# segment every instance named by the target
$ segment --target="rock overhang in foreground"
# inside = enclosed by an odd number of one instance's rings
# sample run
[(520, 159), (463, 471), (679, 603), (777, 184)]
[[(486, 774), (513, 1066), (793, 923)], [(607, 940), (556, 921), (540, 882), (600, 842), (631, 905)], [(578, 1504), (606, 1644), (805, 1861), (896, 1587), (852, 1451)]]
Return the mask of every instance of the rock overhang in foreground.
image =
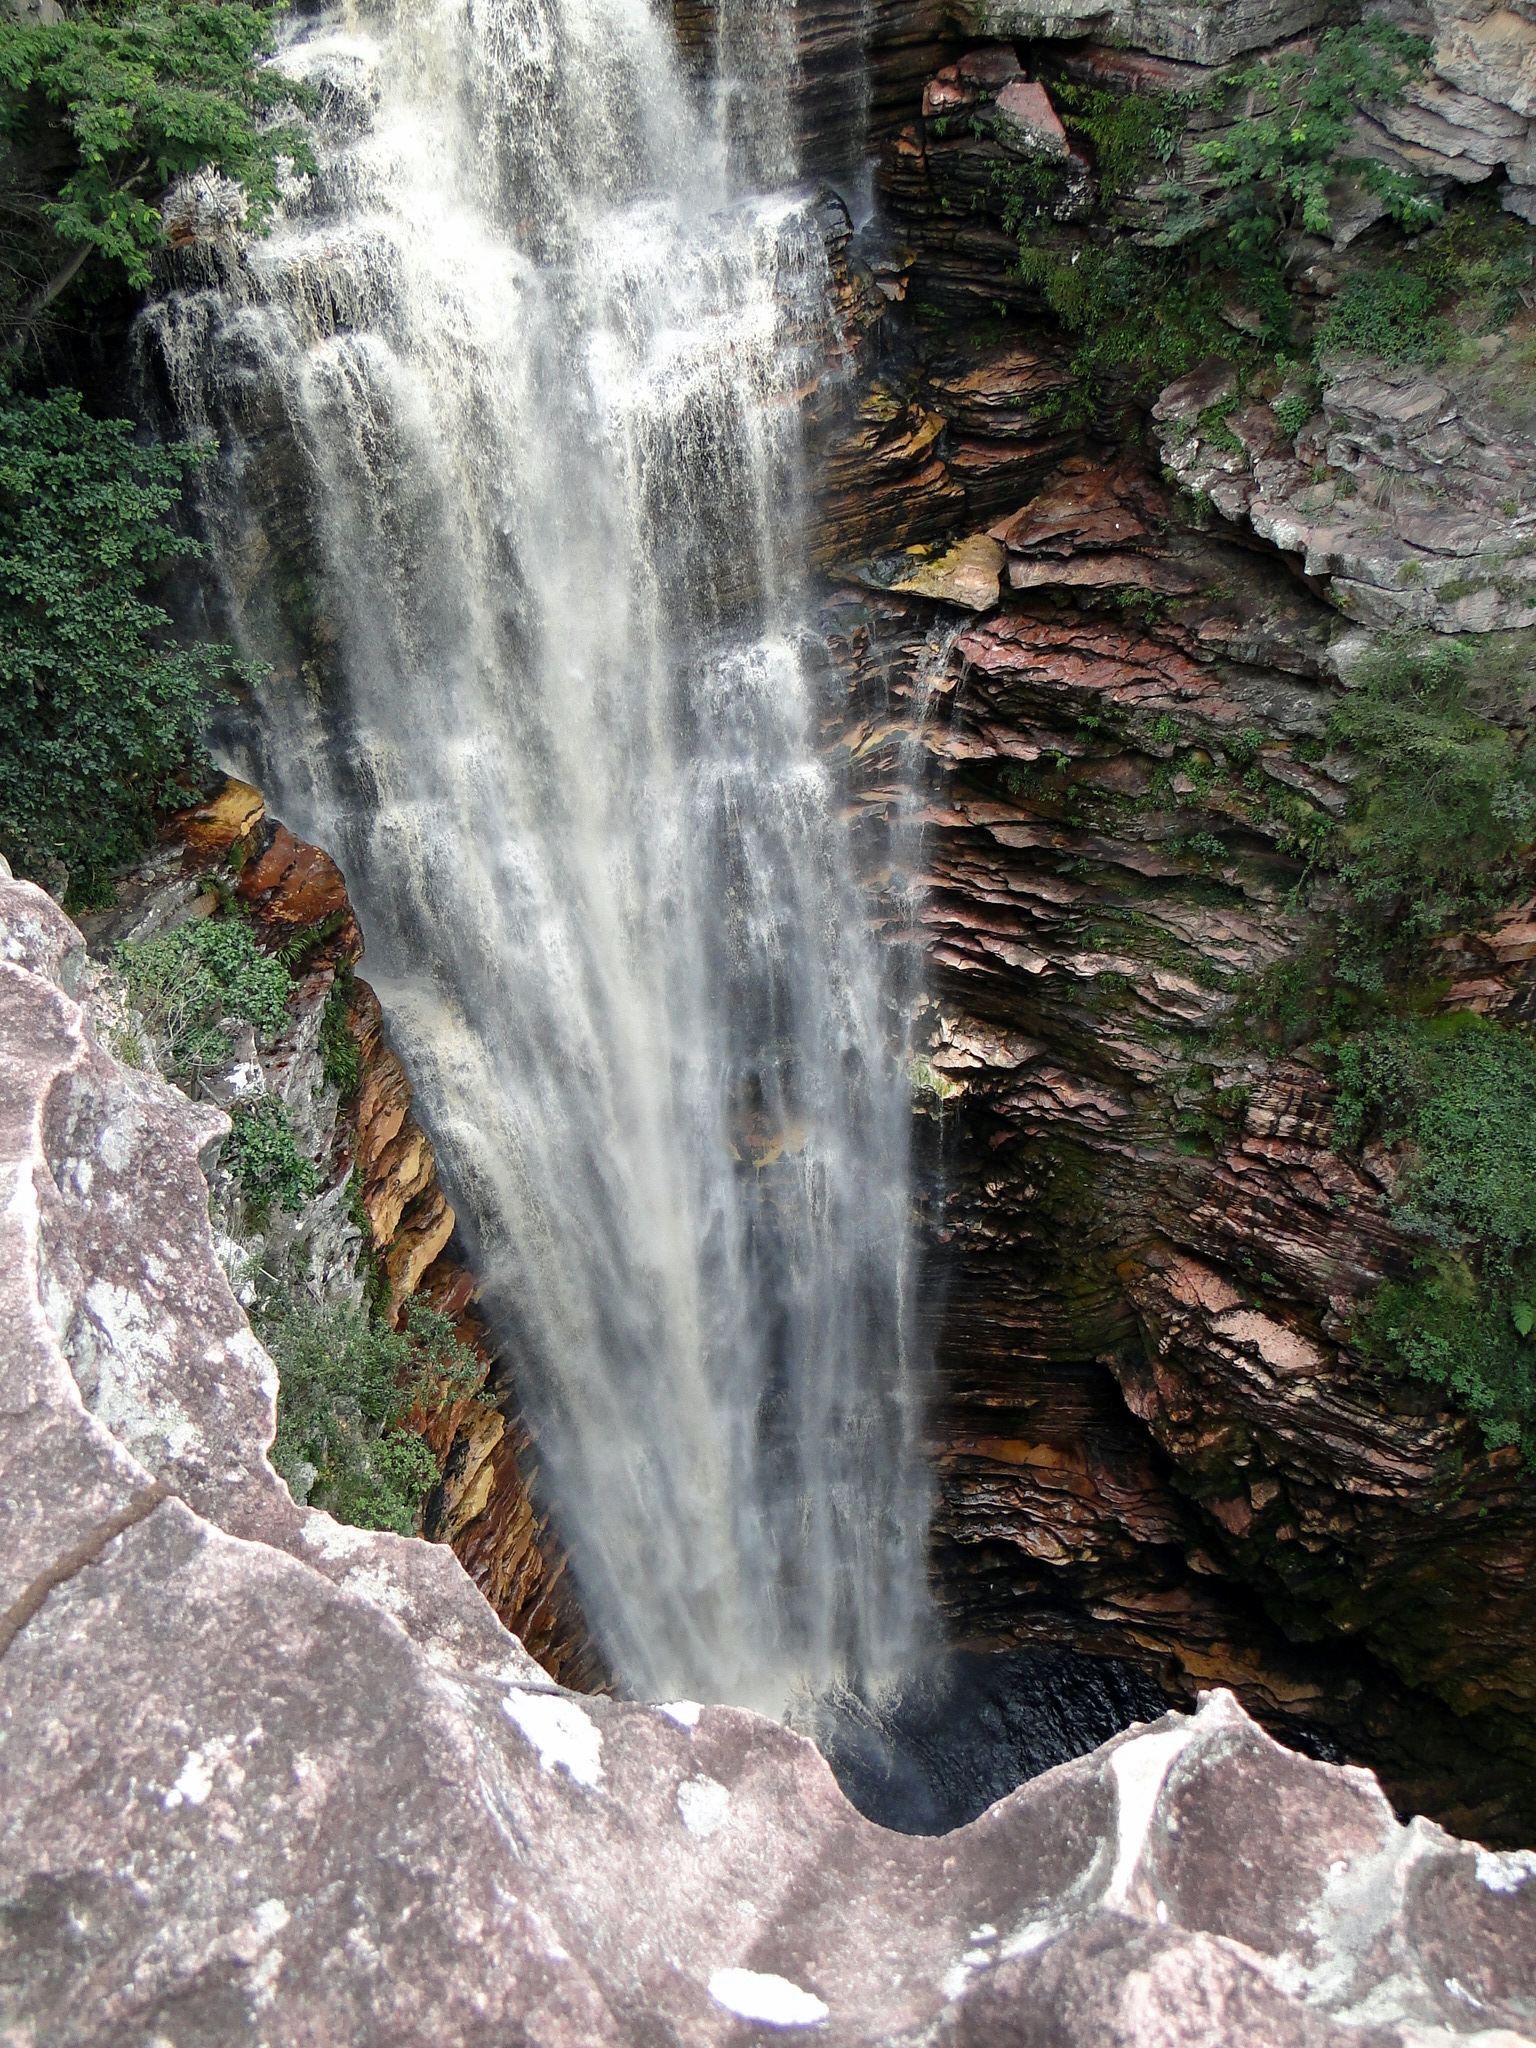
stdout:
[(583, 1699), (553, 1687), (498, 1624), (446, 1548), (348, 1529), (293, 1503), (266, 1463), (275, 1381), (214, 1259), (199, 1156), (222, 1136), (223, 1117), (112, 1061), (75, 1005), (79, 936), (41, 892), (0, 878), (0, 1351), (4, 1625), (0, 1627), (0, 2040), (15, 2044), (301, 2042), (746, 2043), (799, 2037), (837, 2043), (1411, 2043), (1463, 2039), (1506, 2048), (1536, 2034), (1536, 1855), (1490, 1855), (1420, 1821), (1400, 1826), (1369, 1773), (1310, 1762), (1270, 1742), (1224, 1692), (1034, 1781), (952, 1836), (888, 1835), (850, 1809), (811, 1744), (743, 1710)]

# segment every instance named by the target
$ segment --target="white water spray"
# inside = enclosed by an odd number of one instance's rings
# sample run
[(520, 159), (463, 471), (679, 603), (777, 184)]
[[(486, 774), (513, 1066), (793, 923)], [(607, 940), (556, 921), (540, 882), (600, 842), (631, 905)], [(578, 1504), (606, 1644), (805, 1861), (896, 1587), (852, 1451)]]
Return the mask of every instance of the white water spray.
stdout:
[[(277, 667), (247, 757), (282, 816), (340, 857), (369, 938), (369, 963), (489, 1285), (586, 1607), (620, 1675), (637, 1690), (780, 1705), (793, 1686), (893, 1668), (910, 1650), (922, 1607), (927, 1495), (915, 1444), (920, 1375), (912, 1354), (906, 1079), (800, 657), (794, 591), (798, 389), (819, 371), (830, 319), (824, 247), (805, 197), (732, 198), (727, 123), (691, 109), (665, 31), (640, 0), (424, 0), (302, 27), (280, 61), (321, 88), (320, 173), (215, 285), (170, 293), (146, 318), (182, 419), (218, 430), (224, 454), (208, 498), (220, 565), (246, 638)], [(760, 35), (736, 34), (723, 106), (750, 87), (768, 106), (776, 80), (740, 68), (785, 48), (768, 8)], [(787, 125), (769, 106), (752, 130), (777, 176)], [(310, 583), (275, 582), (263, 565), (297, 556)]]

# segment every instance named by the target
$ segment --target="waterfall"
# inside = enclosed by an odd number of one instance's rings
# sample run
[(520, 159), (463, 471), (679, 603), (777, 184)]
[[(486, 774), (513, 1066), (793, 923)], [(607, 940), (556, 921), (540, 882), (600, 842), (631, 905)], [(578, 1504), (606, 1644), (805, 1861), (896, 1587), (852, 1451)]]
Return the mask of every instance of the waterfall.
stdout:
[[(168, 291), (146, 315), (146, 341), (186, 428), (219, 435), (205, 509), (236, 630), (274, 672), (229, 749), (293, 827), (337, 853), (368, 934), (368, 964), (431, 1129), (537, 1435), (541, 1472), (600, 1640), (630, 1688), (779, 1707), (794, 1686), (888, 1669), (910, 1653), (923, 1611), (927, 1492), (916, 1443), (922, 1372), (913, 1353), (905, 1053), (852, 872), (842, 795), (822, 758), (797, 600), (798, 393), (821, 372), (833, 320), (814, 202), (805, 192), (733, 192), (731, 104), (747, 89), (772, 98), (782, 35), (733, 33), (734, 61), (766, 49), (769, 72), (694, 106), (647, 0), (405, 0), (300, 22), (277, 61), (318, 89), (316, 177), (291, 182), (273, 232)], [(755, 134), (788, 134), (770, 105)]]

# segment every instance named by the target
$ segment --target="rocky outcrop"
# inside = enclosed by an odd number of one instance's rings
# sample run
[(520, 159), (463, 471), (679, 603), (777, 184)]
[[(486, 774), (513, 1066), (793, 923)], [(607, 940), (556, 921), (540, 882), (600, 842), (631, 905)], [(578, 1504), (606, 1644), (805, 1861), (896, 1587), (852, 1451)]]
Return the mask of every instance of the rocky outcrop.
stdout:
[[(808, 1742), (740, 1710), (581, 1699), (552, 1685), (500, 1625), (445, 1547), (347, 1529), (295, 1504), (262, 1455), (273, 1431), (273, 1377), (214, 1256), (203, 1173), (226, 1121), (95, 1044), (65, 985), (79, 985), (81, 939), (40, 891), (0, 880), (0, 1139), (9, 1194), (0, 1222), (0, 1370), (4, 1376), (4, 1819), (0, 1826), (0, 2015), (13, 2037), (67, 2043), (353, 2040), (738, 2041), (802, 2027), (831, 2042), (970, 2041), (1223, 2044), (1357, 2040), (1363, 2010), (1374, 2041), (1523, 2039), (1536, 2015), (1531, 1963), (1536, 1865), (1398, 1823), (1369, 1776), (1291, 1756), (1263, 1736), (1224, 1693), (1037, 1780), (958, 1833), (936, 1841), (886, 1835), (851, 1811)], [(87, 1395), (80, 1332), (90, 1326), (96, 1389)]]
[[(1331, 1089), (1321, 1070), (1230, 1029), (1239, 990), (1302, 950), (1309, 932), (1280, 810), (1264, 818), (1226, 752), (1255, 743), (1258, 782), (1284, 806), (1295, 789), (1336, 810), (1346, 799), (1348, 765), (1314, 755), (1332, 687), (1316, 607), (1282, 572), (1253, 561), (1240, 599), (1201, 535), (1163, 536), (1171, 562), (1194, 561), (1216, 591), (1159, 620), (1073, 608), (1068, 579), (961, 627), (954, 607), (849, 590), (828, 602), (827, 651), (859, 714), (844, 739), (865, 812), (871, 872), (904, 867), (925, 933), (935, 1011), (919, 1028), (932, 1309), (940, 1379), (931, 1441), (941, 1479), (937, 1563), (941, 1599), (962, 1641), (1056, 1643), (1140, 1656), (1176, 1697), (1222, 1682), (1289, 1738), (1372, 1758), (1401, 1802), (1504, 1840), (1529, 1835), (1536, 1626), (1528, 1595), (1536, 1509), (1517, 1453), (1487, 1451), (1474, 1424), (1423, 1385), (1379, 1378), (1350, 1343), (1351, 1324), (1382, 1278), (1411, 1260), (1375, 1175), (1335, 1149)], [(1112, 552), (1130, 539), (1112, 493), (1086, 507), (1078, 476), (1013, 527), (1015, 542), (1072, 529)], [(1525, 973), (1519, 916), (1505, 922), (1504, 975)], [(928, 791), (914, 817), (898, 790), (919, 761)], [(905, 944), (911, 926), (895, 902), (889, 934)], [(1499, 940), (1465, 940), (1472, 966)]]
[(1238, 406), (1233, 368), (1217, 358), (1166, 388), (1152, 411), (1166, 463), (1181, 483), (1300, 562), (1347, 617), (1369, 628), (1489, 632), (1536, 624), (1536, 462), (1522, 369), (1501, 360), (1511, 352), (1508, 339), (1492, 335), (1482, 350), (1485, 365), (1478, 374), (1325, 359), (1320, 410), (1290, 440), (1264, 400)]
[[(380, 1005), (368, 983), (352, 973), (364, 946), (340, 870), (328, 855), (267, 818), (261, 793), (230, 777), (204, 801), (168, 819), (151, 854), (118, 879), (114, 906), (82, 919), (95, 963), (86, 970), (86, 1003), (94, 1026), (109, 1045), (128, 1039), (141, 1065), (150, 1057), (127, 1012), (115, 962), (120, 943), (142, 943), (212, 911), (231, 895), (264, 946), (287, 950), (295, 975), (285, 1026), (267, 1040), (245, 1031), (231, 1048), (231, 1072), (199, 1071), (191, 1087), (203, 1101), (225, 1106), (255, 1090), (278, 1095), (319, 1185), (295, 1215), (249, 1216), (227, 1174), (217, 1173), (222, 1257), (245, 1305), (256, 1301), (256, 1274), (284, 1276), (315, 1301), (360, 1296), (372, 1273), (377, 1312), (392, 1323), (416, 1295), (447, 1315), (489, 1379), (496, 1373), (496, 1341), (477, 1309), (478, 1289), (454, 1235), (454, 1212), (439, 1182), (432, 1142), (413, 1114), (414, 1090), (388, 1039)], [(496, 1611), (550, 1674), (584, 1688), (601, 1682), (602, 1670), (565, 1573), (565, 1558), (528, 1494), (538, 1463), (511, 1389), (499, 1388), (499, 1405), (487, 1408), (471, 1391), (414, 1421), (444, 1467), (443, 1483), (428, 1504), (427, 1533), (454, 1545)], [(345, 1026), (356, 1051), (356, 1085), (344, 1095), (326, 1074), (321, 1022), (339, 975), (346, 993)]]

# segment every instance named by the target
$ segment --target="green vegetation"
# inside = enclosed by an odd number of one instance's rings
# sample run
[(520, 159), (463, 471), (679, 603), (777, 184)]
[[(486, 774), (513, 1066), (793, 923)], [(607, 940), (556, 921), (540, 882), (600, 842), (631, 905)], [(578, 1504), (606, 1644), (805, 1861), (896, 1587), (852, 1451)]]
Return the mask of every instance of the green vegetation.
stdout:
[(338, 968), (322, 1014), (320, 1036), (324, 1080), (337, 1088), (340, 1101), (347, 1102), (357, 1094), (361, 1078), (361, 1062), (359, 1049), (348, 1023), (354, 978), (350, 964), (344, 962)]
[(196, 171), (223, 177), (232, 211), (257, 228), (266, 221), (286, 170), (314, 167), (296, 112), (309, 96), (259, 61), (271, 47), (273, 11), (236, 0), (106, 0), (55, 23), (0, 19), (0, 205), (7, 227), (0, 239), (0, 774), (0, 849), (19, 872), (67, 886), (71, 908), (109, 901), (109, 871), (147, 843), (155, 808), (176, 802), (200, 767), (209, 701), (237, 667), (226, 648), (176, 645), (167, 611), (153, 599), (158, 579), (201, 549), (177, 529), (184, 479), (202, 450), (142, 443), (129, 422), (92, 418), (73, 389), (38, 390), (57, 342), (93, 314), (124, 320), (126, 295), (146, 287), (166, 236), (160, 208), (167, 186)]
[(355, 1526), (416, 1533), (424, 1502), (439, 1477), (438, 1461), (426, 1441), (406, 1425), (409, 1418), (430, 1417), (476, 1394), (484, 1377), (483, 1365), (456, 1337), (451, 1322), (422, 1303), (409, 1304), (403, 1333), (372, 1325), (363, 1310), (344, 1302), (318, 1307), (306, 1299), (289, 1300), (265, 1312), (257, 1326), (279, 1372), (278, 1422), (271, 1460), (294, 1494)]
[(1378, 1362), (1451, 1390), (1474, 1412), (1490, 1445), (1520, 1444), (1529, 1463), (1536, 1460), (1536, 1204), (1536, 1047), (1524, 1034), (1459, 1015), (1434, 1028), (1419, 1020), (1397, 1021), (1339, 1044), (1333, 1055), (1340, 1088), (1338, 1127), (1340, 1143), (1407, 1140), (1411, 1150), (1394, 1207), (1396, 1219), (1423, 1247), (1410, 1278), (1382, 1286), (1361, 1334), (1367, 1350)]
[(1104, 404), (1105, 386), (1128, 374), (1133, 391), (1144, 396), (1218, 350), (1232, 351), (1233, 333), (1222, 316), (1222, 296), (1213, 281), (1190, 275), (1175, 255), (1126, 241), (1101, 247), (1057, 234), (1048, 239), (1020, 239), (1020, 273), (1078, 343), (1073, 356), (1074, 385), (1067, 392), (1043, 401), (1043, 411), (1056, 413), (1065, 425), (1088, 424)]
[(160, 1065), (175, 1079), (193, 1078), (201, 1069), (226, 1064), (232, 1051), (225, 1020), (247, 1021), (259, 1034), (270, 1035), (281, 1029), (288, 1013), (290, 977), (282, 962), (263, 954), (243, 917), (193, 919), (170, 932), (140, 944), (126, 944), (117, 948), (113, 961), (125, 979), (129, 1003), (157, 1047)]
[(265, 1093), (236, 1102), (231, 1109), (232, 1129), (225, 1156), (245, 1199), (251, 1221), (261, 1227), (273, 1205), (295, 1211), (319, 1192), (319, 1175), (314, 1165), (300, 1151), (285, 1104), (275, 1095)]
[(1384, 271), (1361, 271), (1348, 278), (1332, 303), (1318, 342), (1321, 353), (1348, 352), (1377, 357), (1393, 365), (1428, 358), (1437, 351), (1437, 340), (1432, 322), (1433, 296), (1425, 277), (1412, 270), (1397, 267)]
[(1273, 970), (1249, 993), (1237, 1031), (1261, 1025), (1288, 1043), (1308, 1040), (1337, 1079), (1336, 1137), (1342, 1148), (1373, 1141), (1401, 1148), (1393, 1215), (1417, 1249), (1411, 1273), (1384, 1283), (1354, 1335), (1376, 1367), (1440, 1385), (1471, 1409), (1491, 1445), (1518, 1445), (1536, 1458), (1536, 1171), (1536, 1047), (1524, 1033), (1464, 1014), (1425, 1017), (1434, 996), (1432, 943), (1444, 930), (1479, 921), (1508, 892), (1536, 821), (1536, 765), (1522, 749), (1523, 737), (1488, 714), (1518, 701), (1529, 647), (1386, 640), (1354, 673), (1329, 722), (1328, 743), (1349, 752), (1357, 768), (1347, 817), (1335, 824), (1320, 817), (1291, 843), (1309, 864), (1319, 924), (1308, 951)]
[(14, 347), (29, 335), (34, 321), (80, 278), (89, 288), (88, 258), (98, 257), (96, 293), (122, 284), (140, 290), (150, 282), (152, 254), (165, 244), (159, 198), (173, 180), (209, 169), (242, 186), (250, 224), (259, 227), (270, 213), (285, 162), (302, 171), (314, 166), (303, 128), (273, 120), (276, 111), (307, 96), (258, 60), (271, 46), (272, 11), (233, 0), (149, 0), (149, 4), (76, 9), (59, 25), (24, 24), (8, 16), (0, 31), (0, 118), (7, 147), (6, 206), (16, 223), (0, 266), (0, 307)]
[[(1401, 102), (1405, 79), (1424, 73), (1433, 45), (1375, 20), (1325, 31), (1315, 51), (1294, 48), (1231, 73), (1222, 81), (1224, 96), (1241, 96), (1242, 114), (1213, 139), (1197, 145), (1197, 153), (1216, 187), (1215, 216), (1224, 224), (1228, 243), (1239, 252), (1269, 252), (1280, 232), (1293, 227), (1324, 235), (1332, 230), (1326, 187), (1339, 168), (1359, 168), (1405, 227), (1420, 228), (1438, 218), (1438, 208), (1408, 181), (1351, 157), (1348, 146), (1357, 112), (1363, 102)], [(1211, 201), (1204, 202), (1195, 232), (1207, 230)]]
[(1352, 687), (1333, 711), (1328, 736), (1361, 764), (1349, 816), (1327, 848), (1352, 900), (1345, 918), (1345, 974), (1359, 986), (1380, 987), (1389, 959), (1408, 972), (1420, 961), (1425, 943), (1455, 918), (1468, 916), (1486, 899), (1512, 854), (1528, 838), (1536, 807), (1536, 761), (1519, 752), (1509, 731), (1475, 711), (1470, 700), (1480, 655), (1464, 642), (1386, 642), (1356, 672)]
[[(1536, 757), (1488, 711), (1514, 696), (1499, 666), (1524, 660), (1519, 648), (1384, 636), (1374, 653), (1357, 667), (1329, 722), (1328, 743), (1351, 756), (1355, 770), (1347, 815), (1337, 822), (1300, 795), (1270, 782), (1254, 756), (1241, 781), (1255, 817), (1280, 830), (1279, 846), (1304, 863), (1322, 922), (1313, 952), (1270, 969), (1247, 993), (1235, 1029), (1261, 1024), (1287, 1044), (1358, 1031), (1386, 1011), (1408, 1005), (1423, 982), (1435, 936), (1453, 925), (1478, 920), (1511, 884), (1514, 859), (1530, 843), (1536, 823)], [(1227, 744), (1229, 759), (1238, 762), (1240, 742)]]
[(1053, 87), (1052, 100), (1073, 144), (1091, 151), (1099, 186), (1100, 204), (1107, 204), (1132, 187), (1153, 165), (1166, 169), (1178, 160), (1182, 136), (1195, 104), (1193, 96), (1113, 93), (1063, 80)]
[(948, 1098), (961, 1092), (960, 1086), (941, 1070), (934, 1067), (927, 1056), (919, 1055), (912, 1059), (909, 1069), (910, 1082), (914, 1095), (933, 1095), (941, 1104)]
[[(1410, 360), (1436, 343), (1439, 302), (1479, 268), (1497, 270), (1497, 253), (1471, 249), (1465, 225), (1450, 226), (1414, 179), (1350, 155), (1355, 117), (1362, 103), (1394, 103), (1426, 65), (1430, 46), (1379, 21), (1326, 30), (1315, 48), (1299, 48), (1229, 71), (1205, 96), (1112, 94), (1056, 78), (1051, 95), (1073, 144), (1093, 159), (1102, 207), (1132, 223), (1128, 195), (1134, 191), (1143, 232), (1106, 242), (1057, 221), (1062, 184), (1059, 166), (996, 166), (989, 199), (1019, 243), (1021, 274), (1075, 339), (1075, 389), (1058, 402), (1068, 421), (1082, 423), (1104, 410), (1107, 384), (1122, 396), (1141, 397), (1215, 351), (1252, 370), (1264, 363), (1286, 372), (1305, 349), (1284, 268), (1283, 238), (1290, 233), (1331, 233), (1330, 186), (1344, 174), (1360, 179), (1408, 233), (1434, 231), (1408, 268), (1348, 281), (1320, 346), (1365, 349), (1382, 336), (1393, 360)], [(1302, 393), (1288, 396), (1287, 431), (1295, 433), (1311, 411)], [(1512, 245), (1524, 233), (1517, 223), (1493, 233)], [(1222, 125), (1203, 139), (1195, 130), (1214, 113)]]
[[(242, 1020), (264, 1037), (277, 1033), (288, 1017), (291, 973), (281, 957), (264, 956), (242, 916), (194, 919), (146, 943), (121, 945), (113, 958), (126, 983), (128, 1003), (155, 1046), (163, 1070), (178, 1080), (195, 1082), (203, 1069), (227, 1066), (233, 1049), (227, 1026)], [(264, 1094), (235, 1102), (225, 1158), (238, 1183), (252, 1221), (260, 1224), (274, 1206), (295, 1211), (319, 1191), (319, 1173), (299, 1149), (285, 1105), (276, 1095)]]
[(146, 844), (154, 807), (187, 799), (174, 778), (199, 762), (207, 705), (233, 664), (227, 648), (171, 645), (169, 617), (142, 593), (153, 572), (200, 551), (167, 524), (194, 450), (135, 444), (129, 423), (92, 420), (72, 392), (55, 391), (42, 400), (0, 396), (0, 848), (19, 873), (43, 874), (62, 862), (81, 887)]

